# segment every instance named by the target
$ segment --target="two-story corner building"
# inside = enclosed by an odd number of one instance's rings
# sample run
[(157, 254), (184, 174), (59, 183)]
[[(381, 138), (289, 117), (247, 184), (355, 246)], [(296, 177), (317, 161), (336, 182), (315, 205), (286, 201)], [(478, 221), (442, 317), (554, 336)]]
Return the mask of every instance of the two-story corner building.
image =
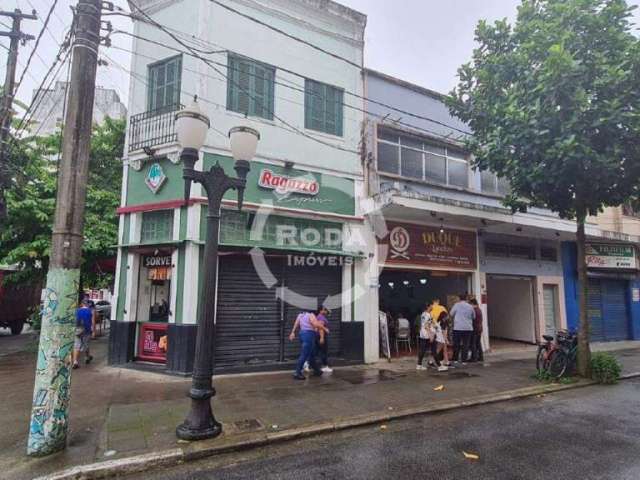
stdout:
[[(387, 227), (378, 234), (376, 260), (379, 267), (378, 291), (371, 290), (372, 302), (394, 315), (403, 313), (413, 320), (423, 304), (437, 298), (449, 307), (459, 293), (468, 293), (476, 297), (485, 313), (484, 346), (489, 347), (489, 338), (495, 339), (494, 346), (503, 344), (502, 339), (530, 343), (540, 340), (542, 335), (566, 327), (563, 272), (560, 252), (562, 240), (575, 240), (575, 224), (543, 209), (531, 209), (526, 213), (512, 213), (500, 200), (509, 187), (508, 183), (489, 172), (479, 172), (470, 167), (469, 156), (464, 149), (464, 136), (472, 134), (466, 125), (449, 114), (443, 95), (368, 69), (365, 74), (368, 149), (366, 183), (369, 200), (364, 203), (368, 219), (382, 215)], [(595, 226), (589, 225), (589, 233), (595, 232)]]
[(169, 372), (191, 372), (202, 280), (206, 200), (200, 185), (192, 185), (188, 204), (183, 199), (184, 184), (174, 124), (175, 112), (197, 95), (199, 105), (211, 119), (211, 128), (195, 169), (208, 169), (217, 163), (233, 174), (227, 131), (242, 124), (259, 130), (261, 137), (248, 177), (242, 213), (237, 211), (235, 191), (225, 197), (221, 224), (215, 361), (217, 370), (250, 370), (284, 366), (297, 356), (299, 345), (287, 339), (298, 312), (325, 304), (330, 307), (330, 355), (336, 359), (361, 362), (364, 358), (364, 322), (369, 306), (354, 293), (363, 289), (360, 281), (370, 262), (362, 231), (364, 223), (356, 200), (363, 188), (360, 146), (363, 110), (347, 107), (363, 94), (361, 70), (366, 16), (328, 0), (225, 0), (235, 12), (206, 0), (137, 0), (131, 10), (138, 13), (134, 33), (126, 151), (120, 220), (115, 306), (112, 316), (109, 357), (111, 365), (140, 360), (164, 364)]

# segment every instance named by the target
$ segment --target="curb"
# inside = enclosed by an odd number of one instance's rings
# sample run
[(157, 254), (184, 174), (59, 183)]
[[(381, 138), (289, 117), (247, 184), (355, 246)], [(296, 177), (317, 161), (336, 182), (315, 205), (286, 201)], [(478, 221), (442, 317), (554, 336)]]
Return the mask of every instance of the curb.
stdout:
[[(392, 420), (421, 415), (435, 414), (458, 409), (484, 405), (595, 385), (593, 380), (581, 380), (572, 384), (546, 384), (479, 396), (466, 401), (450, 401), (429, 406), (413, 407), (385, 412), (378, 412), (325, 422), (316, 423), (276, 432), (260, 432), (217, 439), (215, 446), (197, 442), (181, 448), (176, 448), (153, 453), (77, 466), (55, 473), (35, 478), (34, 480), (91, 480), (142, 472), (158, 466), (170, 467), (186, 462), (235, 451), (244, 450), (316, 435), (376, 424)], [(625, 380), (640, 377), (640, 371), (621, 375), (620, 379)]]

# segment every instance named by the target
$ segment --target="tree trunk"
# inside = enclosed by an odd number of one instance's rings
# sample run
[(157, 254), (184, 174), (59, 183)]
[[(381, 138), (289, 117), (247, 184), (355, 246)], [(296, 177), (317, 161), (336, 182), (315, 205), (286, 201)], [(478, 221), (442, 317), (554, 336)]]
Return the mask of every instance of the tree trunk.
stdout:
[(591, 372), (591, 355), (589, 343), (590, 333), (590, 327), (587, 312), (588, 281), (585, 248), (586, 241), (585, 232), (585, 224), (586, 212), (579, 212), (577, 219), (577, 262), (578, 278), (579, 318), (577, 366), (578, 374), (583, 377), (590, 378)]

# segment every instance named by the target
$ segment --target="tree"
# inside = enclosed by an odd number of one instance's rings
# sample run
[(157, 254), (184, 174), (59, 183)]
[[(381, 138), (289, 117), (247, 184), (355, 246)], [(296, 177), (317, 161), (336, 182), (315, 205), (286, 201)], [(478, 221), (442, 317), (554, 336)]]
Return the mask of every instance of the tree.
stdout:
[(617, 206), (630, 199), (639, 197), (640, 167), (640, 44), (631, 32), (630, 15), (632, 10), (624, 0), (522, 0), (514, 27), (503, 20), (490, 25), (483, 20), (477, 26), (476, 37), (479, 47), (474, 50), (472, 60), (458, 69), (459, 83), (452, 93), (449, 105), (451, 113), (466, 121), (475, 134), (468, 142), (477, 168), (490, 170), (510, 181), (512, 191), (504, 200), (515, 211), (537, 206), (548, 208), (565, 218), (577, 220), (577, 232), (580, 319), (579, 332), (578, 372), (585, 377), (590, 374), (589, 327), (587, 316), (587, 274), (585, 256), (585, 220), (588, 215), (597, 215), (605, 206)]
[[(43, 278), (47, 271), (56, 194), (56, 165), (61, 139), (60, 134), (47, 137), (34, 137), (17, 140), (11, 150), (9, 162), (12, 169), (11, 184), (7, 192), (8, 216), (7, 224), (0, 234), (0, 264), (20, 264), (20, 271), (11, 276), (13, 281), (21, 283)], [(95, 127), (92, 137), (89, 182), (87, 193), (85, 240), (83, 246), (82, 282), (86, 285), (107, 286), (112, 280), (111, 276), (102, 274), (96, 269), (97, 261), (103, 258), (114, 256), (117, 242), (118, 222), (116, 211), (120, 201), (122, 167), (121, 158), (124, 146), (125, 121), (106, 118), (104, 124)]]

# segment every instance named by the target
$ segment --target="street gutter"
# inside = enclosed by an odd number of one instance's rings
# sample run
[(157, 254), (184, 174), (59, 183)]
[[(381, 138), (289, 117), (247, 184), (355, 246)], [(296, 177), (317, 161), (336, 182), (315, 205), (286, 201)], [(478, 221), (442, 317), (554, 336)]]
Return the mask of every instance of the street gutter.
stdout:
[[(276, 443), (338, 431), (381, 423), (413, 416), (434, 414), (459, 409), (552, 393), (595, 385), (598, 384), (591, 380), (581, 380), (571, 384), (551, 384), (539, 385), (479, 396), (468, 400), (450, 401), (431, 405), (378, 412), (325, 422), (311, 424), (280, 431), (248, 433), (226, 437), (224, 435), (216, 440), (190, 443), (184, 447), (72, 467), (59, 472), (35, 478), (34, 480), (90, 480), (107, 478), (141, 472), (157, 467), (168, 467), (221, 454), (250, 449)], [(640, 377), (640, 371), (621, 375), (620, 379), (625, 380)]]

